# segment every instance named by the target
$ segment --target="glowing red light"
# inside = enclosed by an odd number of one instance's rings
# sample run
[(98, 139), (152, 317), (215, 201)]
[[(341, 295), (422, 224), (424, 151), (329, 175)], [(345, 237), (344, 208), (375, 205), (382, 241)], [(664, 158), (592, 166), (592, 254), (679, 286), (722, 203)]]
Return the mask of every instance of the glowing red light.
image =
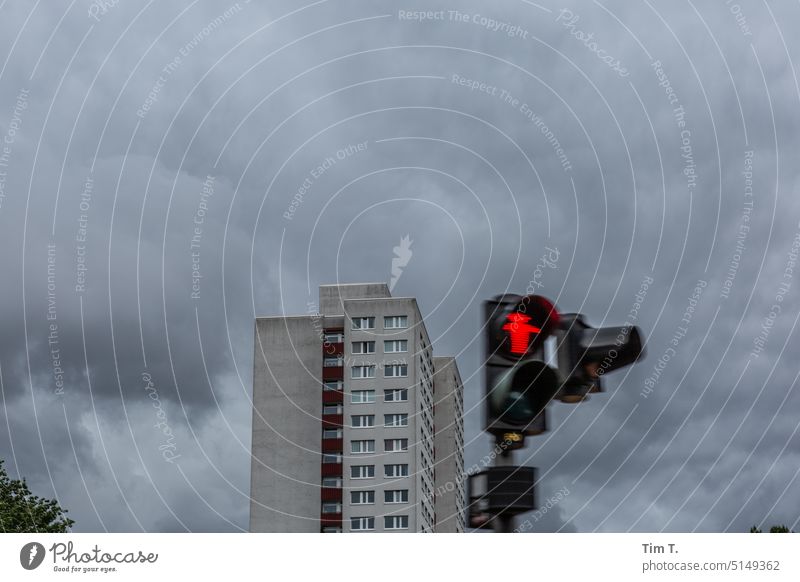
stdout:
[(516, 311), (507, 315), (508, 322), (501, 328), (505, 331), (507, 331), (511, 341), (511, 353), (518, 354), (525, 354), (528, 350), (530, 343), (530, 338), (531, 334), (537, 334), (541, 332), (541, 328), (528, 323), (532, 317)]

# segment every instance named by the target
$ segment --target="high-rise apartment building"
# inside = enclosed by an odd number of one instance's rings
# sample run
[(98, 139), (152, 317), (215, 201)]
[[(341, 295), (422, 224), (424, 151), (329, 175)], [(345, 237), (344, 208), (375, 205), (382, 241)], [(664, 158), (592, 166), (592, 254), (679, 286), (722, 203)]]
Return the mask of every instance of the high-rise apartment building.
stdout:
[(426, 329), (415, 299), (392, 297), (386, 284), (322, 285), (319, 290), (319, 306), (311, 305), (305, 316), (257, 318), (255, 340), (250, 530), (258, 532), (344, 532), (363, 531), (464, 532), (465, 504), (463, 457), (463, 388), (454, 358), (434, 357)]

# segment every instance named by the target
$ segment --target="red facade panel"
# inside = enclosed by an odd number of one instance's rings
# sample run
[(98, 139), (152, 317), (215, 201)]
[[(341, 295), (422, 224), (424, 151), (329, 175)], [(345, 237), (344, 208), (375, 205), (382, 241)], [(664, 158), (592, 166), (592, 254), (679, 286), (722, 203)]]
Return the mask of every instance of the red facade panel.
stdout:
[(343, 380), (344, 376), (343, 367), (323, 367), (322, 376), (322, 381), (333, 380)]
[(342, 489), (338, 488), (321, 488), (321, 501), (326, 502), (331, 501), (335, 501), (342, 502), (343, 496)]
[(339, 391), (323, 391), (322, 396), (322, 400), (323, 404), (338, 404), (343, 403), (343, 392)]
[(323, 353), (325, 356), (340, 355), (344, 353), (344, 343), (340, 342), (341, 343), (323, 343)]
[(342, 514), (326, 514), (320, 519), (322, 527), (341, 527), (342, 523)]
[(341, 477), (343, 473), (343, 465), (339, 463), (322, 463), (321, 467), (322, 467), (321, 473), (323, 477)]
[(343, 439), (322, 439), (322, 453), (339, 453), (343, 452)]
[(322, 424), (323, 428), (341, 428), (343, 425), (343, 414), (323, 414), (322, 417)]
[[(344, 367), (338, 366), (322, 367), (322, 381), (342, 381), (344, 377)], [(341, 488), (324, 487), (320, 489), (321, 502), (342, 502), (343, 493)], [(343, 477), (343, 465), (339, 463), (321, 463), (321, 477)], [(330, 527), (342, 528), (342, 513), (337, 514), (322, 514), (320, 520), (320, 530)], [(343, 439), (339, 438), (332, 439), (322, 439), (322, 453), (343, 453)], [(322, 343), (323, 357), (340, 356), (344, 355), (344, 343), (338, 342), (336, 343)], [(341, 428), (343, 424), (343, 414), (322, 414), (322, 428)], [(322, 405), (334, 405), (343, 403), (343, 393), (339, 391), (322, 390)], [(342, 333), (340, 329), (327, 329), (324, 333)]]

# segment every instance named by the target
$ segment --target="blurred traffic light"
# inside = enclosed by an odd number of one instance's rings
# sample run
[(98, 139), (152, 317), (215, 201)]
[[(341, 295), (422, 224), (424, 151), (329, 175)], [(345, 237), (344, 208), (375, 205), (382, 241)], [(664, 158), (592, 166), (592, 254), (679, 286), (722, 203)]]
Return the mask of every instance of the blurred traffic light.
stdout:
[(479, 529), (494, 529), (499, 525), (497, 521), (498, 516), (511, 517), (537, 508), (535, 486), (537, 479), (537, 468), (528, 466), (505, 466), (501, 467), (490, 467), (478, 473), (469, 475), (467, 485), (467, 495), (468, 503), (467, 514), (469, 527)]
[(553, 303), (541, 296), (502, 295), (484, 303), (484, 317), (486, 333), (485, 356), (486, 389), (485, 428), (507, 443), (510, 448), (522, 446), (522, 435), (534, 435), (546, 430), (546, 407), (558, 391), (560, 384), (556, 371), (545, 363), (544, 342), (558, 326), (559, 315)]
[(557, 345), (556, 349), (559, 373), (562, 385), (557, 397), (561, 402), (574, 403), (587, 399), (589, 393), (603, 392), (602, 375), (629, 365), (644, 356), (645, 351), (640, 331), (634, 326), (594, 328), (588, 325), (582, 314), (561, 314), (559, 327), (555, 334), (557, 338)]

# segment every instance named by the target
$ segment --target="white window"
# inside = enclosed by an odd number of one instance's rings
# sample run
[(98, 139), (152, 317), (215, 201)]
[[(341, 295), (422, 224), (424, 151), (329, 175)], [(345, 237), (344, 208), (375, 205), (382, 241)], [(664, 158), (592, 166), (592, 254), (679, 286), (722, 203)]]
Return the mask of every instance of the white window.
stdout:
[(341, 356), (326, 356), (323, 361), (323, 367), (342, 367), (344, 362), (343, 357)]
[(373, 478), (375, 473), (374, 469), (374, 465), (353, 465), (350, 467), (351, 471), (351, 479), (362, 479)]
[(351, 452), (355, 454), (371, 453), (375, 452), (375, 440), (355, 440), (351, 442)]
[(352, 354), (371, 354), (375, 353), (375, 341), (362, 341), (360, 342), (352, 342)]
[(384, 390), (384, 398), (385, 402), (399, 402), (408, 400), (408, 389), (392, 389), (390, 390)]
[(352, 329), (357, 330), (374, 329), (375, 325), (375, 317), (358, 317), (352, 319)]
[(337, 514), (342, 513), (342, 507), (341, 503), (335, 502), (322, 502), (322, 514)]
[(351, 418), (352, 422), (351, 424), (352, 428), (361, 428), (374, 427), (374, 423), (375, 415), (352, 415)]
[(342, 457), (341, 453), (326, 453), (322, 455), (322, 463), (333, 463), (340, 464), (342, 461)]
[(342, 481), (341, 477), (322, 477), (322, 487), (333, 488), (342, 488)]
[(408, 340), (384, 340), (384, 353), (397, 353), (406, 352), (409, 350), (407, 348)]
[(384, 377), (407, 377), (408, 373), (408, 368), (407, 364), (393, 364), (389, 365), (385, 365)]
[(384, 329), (399, 329), (408, 327), (407, 316), (404, 315), (400, 316), (388, 316), (384, 317)]
[(322, 411), (323, 415), (334, 414), (343, 414), (343, 409), (342, 405), (338, 404), (333, 404), (331, 405), (324, 405)]
[(375, 491), (351, 491), (351, 504), (355, 505), (368, 504), (374, 504), (375, 500)]
[(375, 378), (375, 365), (362, 365), (360, 366), (352, 366), (351, 371), (351, 376), (353, 379), (370, 378)]
[(351, 392), (351, 403), (356, 404), (371, 403), (375, 402), (375, 390), (356, 390)]
[(389, 504), (404, 503), (408, 503), (408, 489), (402, 490), (388, 490), (384, 491), (385, 503)]
[(408, 516), (384, 516), (384, 529), (389, 530), (404, 529), (408, 529)]
[(374, 517), (351, 517), (351, 531), (374, 530)]
[(338, 428), (333, 429), (327, 428), (323, 429), (323, 433), (322, 438), (325, 439), (338, 439), (342, 438), (342, 429)]
[(344, 343), (344, 334), (341, 332), (329, 332), (324, 334), (324, 342), (331, 344), (340, 343)]
[(323, 382), (323, 391), (341, 391), (343, 387), (343, 382), (339, 380), (331, 380)]
[(385, 477), (389, 478), (398, 477), (408, 477), (408, 464), (388, 464), (384, 466), (384, 471)]
[(384, 442), (385, 452), (399, 452), (408, 450), (408, 438), (403, 438), (401, 439), (385, 439)]
[(404, 414), (384, 414), (384, 427), (399, 427), (408, 426), (408, 414), (402, 413)]

